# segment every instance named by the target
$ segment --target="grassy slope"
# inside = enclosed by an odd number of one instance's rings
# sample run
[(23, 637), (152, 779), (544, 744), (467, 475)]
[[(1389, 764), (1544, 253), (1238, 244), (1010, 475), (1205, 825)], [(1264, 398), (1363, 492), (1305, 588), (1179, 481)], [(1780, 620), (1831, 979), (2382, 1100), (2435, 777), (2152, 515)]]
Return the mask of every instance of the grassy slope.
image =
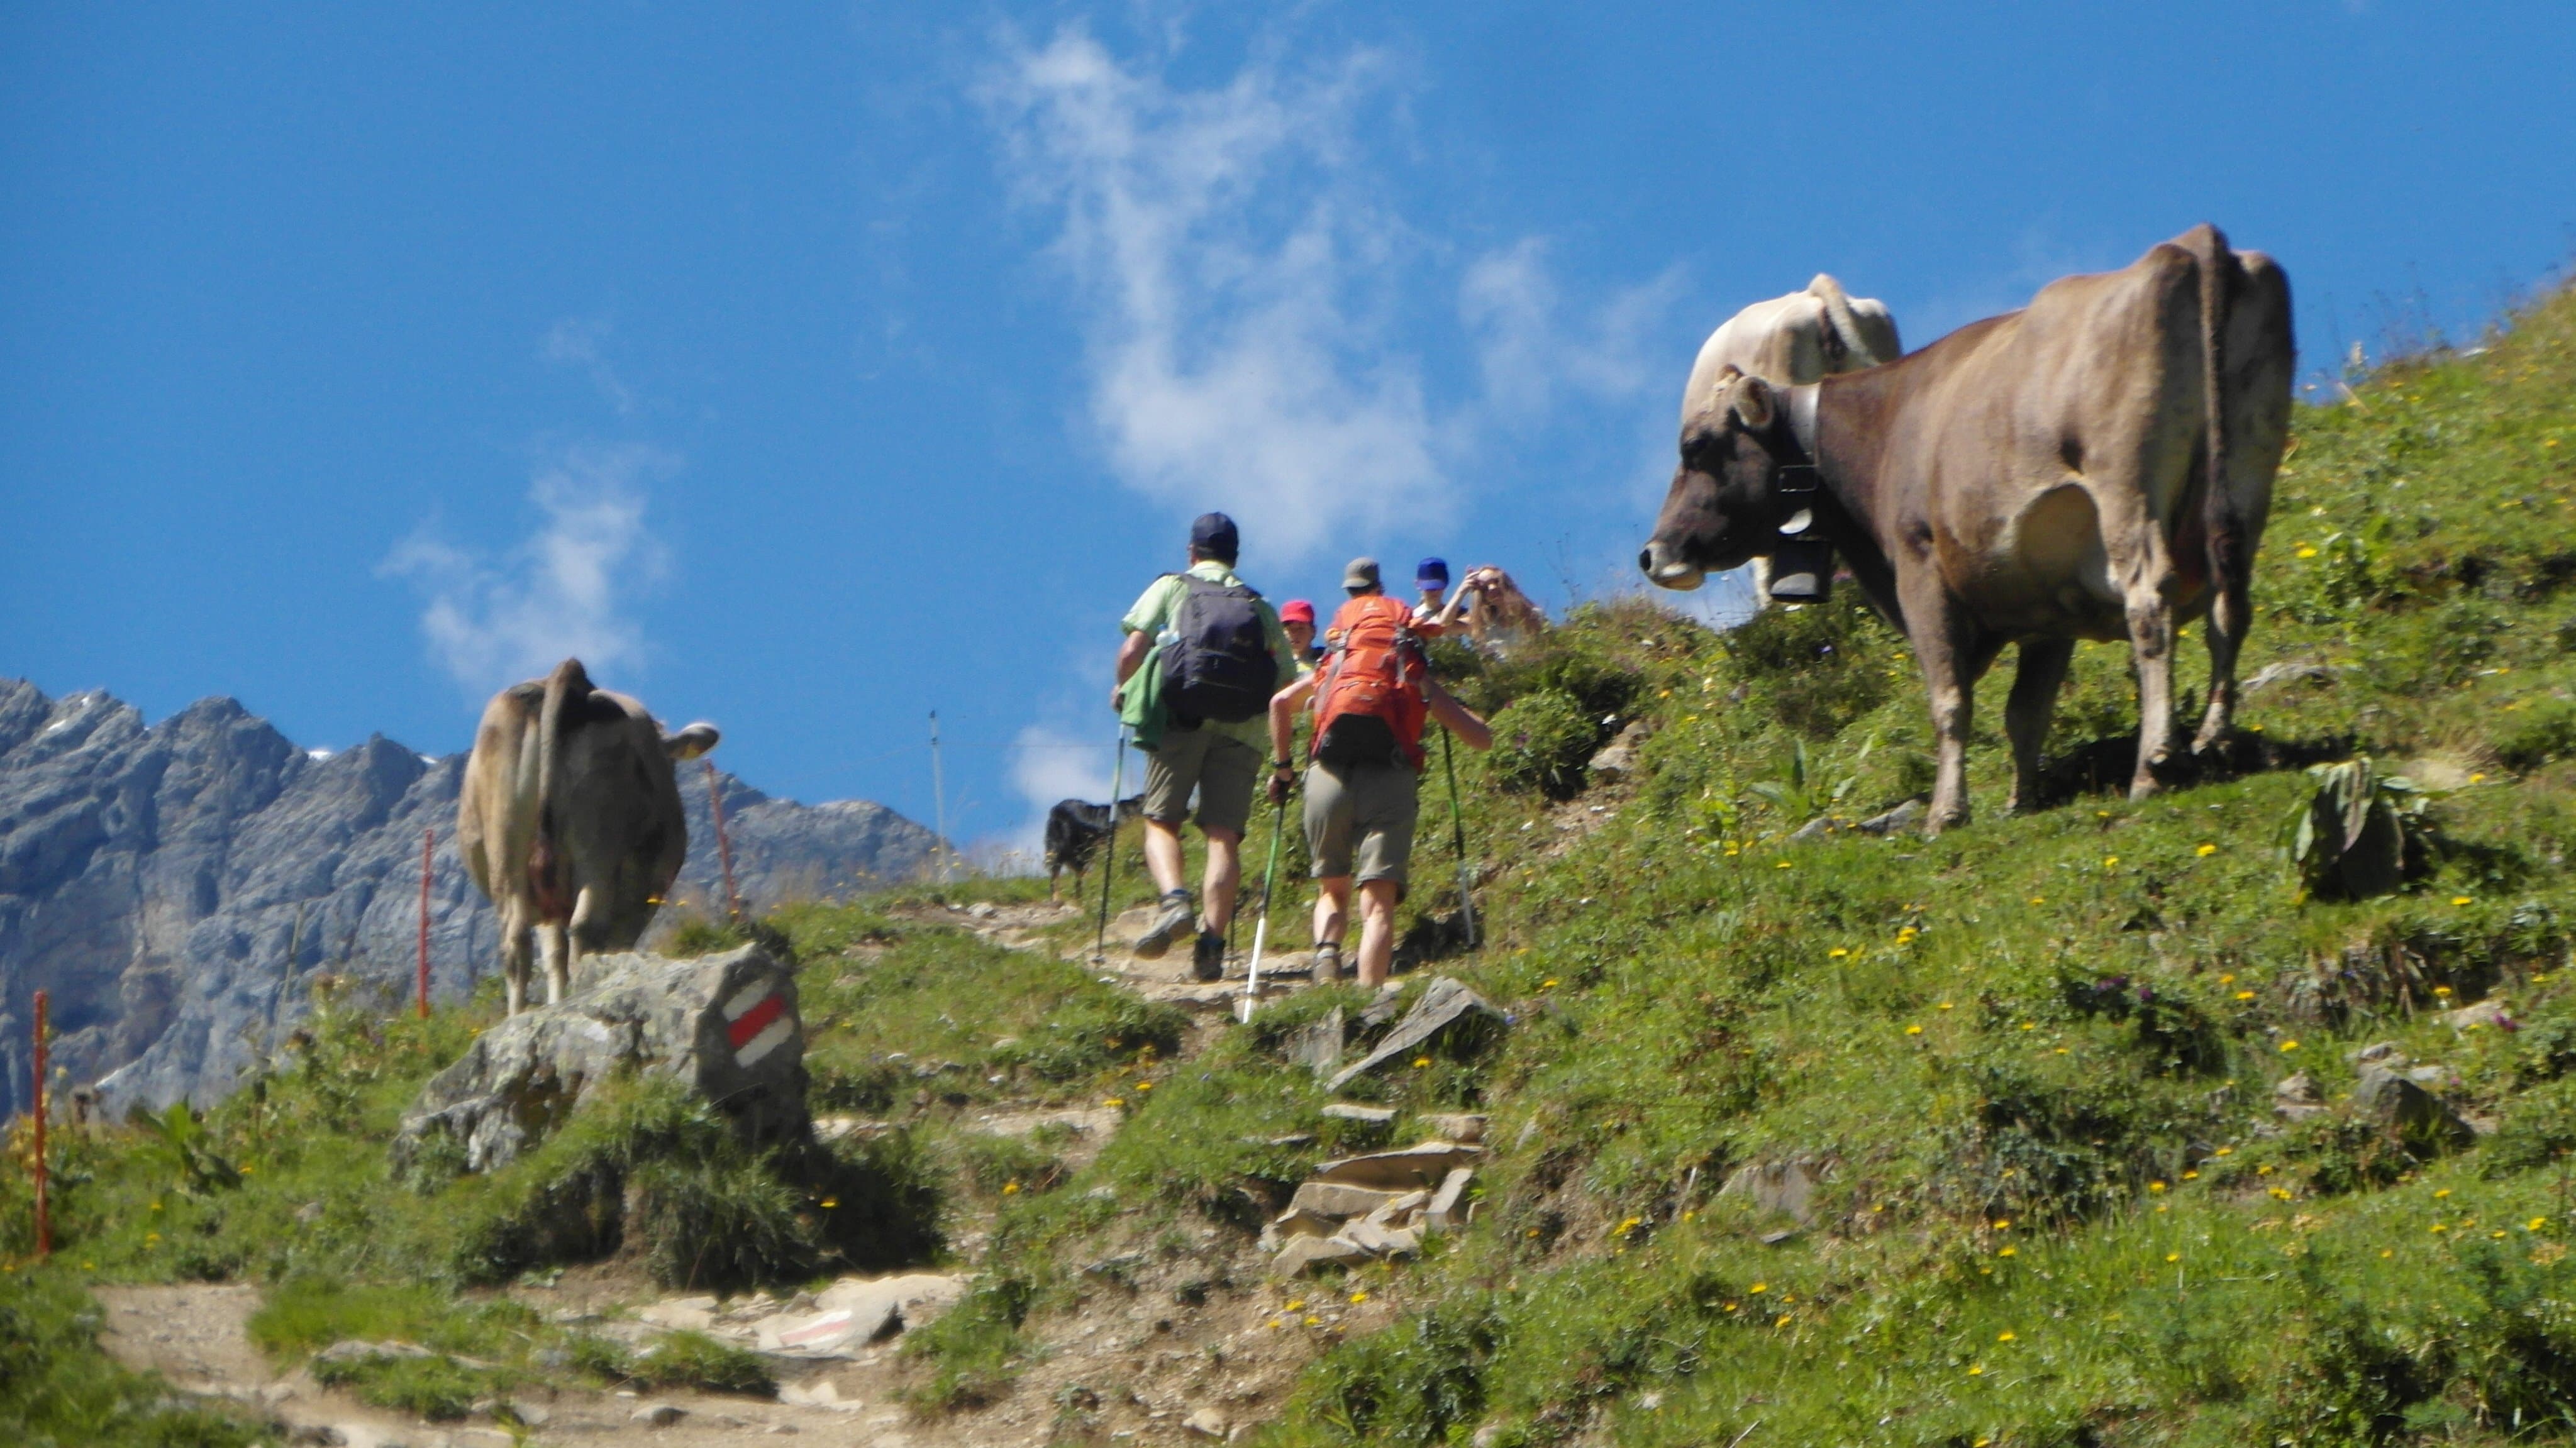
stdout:
[[(2560, 1000), (2576, 743), (2576, 552), (2566, 542), (2576, 451), (2576, 298), (2559, 296), (2483, 357), (2388, 371), (2352, 406), (2303, 413), (2268, 543), (2248, 672), (2294, 658), (2328, 671), (2253, 695), (2244, 722), (2291, 752), (2353, 744), (2458, 786), (2438, 806), (2449, 843), (2433, 879), (2367, 904), (2298, 902), (2270, 841), (2306, 779), (2275, 771), (2133, 805), (2104, 794), (1922, 840), (1784, 841), (1817, 808), (1858, 816), (1921, 787), (1929, 735), (1903, 643), (1849, 604), (1766, 617), (1723, 640), (1634, 604), (1591, 611), (1542, 649), (1459, 683), (1498, 715), (1505, 750), (1461, 763), (1490, 943), (1442, 964), (1519, 1015), (1504, 1047), (1354, 1088), (1413, 1112), (1479, 1104), (1497, 1116), (1477, 1229), (1427, 1264), (1368, 1268), (1341, 1290), (1392, 1287), (1419, 1311), (1318, 1361), (1275, 1441), (1552, 1441), (1597, 1431), (1627, 1442), (1863, 1443), (2502, 1440), (2515, 1424), (2563, 1436), (2576, 1385), (2557, 1150), (2576, 1142), (2576, 1001)], [(490, 1008), (387, 1024), (344, 1010), (280, 1076), (212, 1113), (206, 1145), (252, 1172), (237, 1185), (196, 1184), (142, 1132), (115, 1130), (65, 1149), (65, 1262), (110, 1280), (232, 1275), (285, 1285), (259, 1330), (284, 1358), (338, 1336), (413, 1336), (501, 1362), (501, 1382), (387, 1381), (392, 1398), (505, 1388), (557, 1346), (594, 1379), (649, 1371), (457, 1294), (527, 1269), (524, 1225), (586, 1170), (704, 1168), (654, 1189), (698, 1210), (641, 1251), (666, 1278), (714, 1255), (783, 1279), (926, 1248), (924, 1204), (995, 1215), (982, 1290), (914, 1342), (935, 1372), (924, 1403), (970, 1403), (995, 1391), (1091, 1289), (1072, 1265), (1121, 1247), (1185, 1256), (1208, 1220), (1242, 1233), (1320, 1157), (1365, 1143), (1275, 1044), (1333, 999), (1309, 992), (1174, 1068), (1181, 1023), (1063, 965), (894, 918), (886, 902), (782, 916), (801, 954), (819, 1105), (903, 1123), (840, 1167), (725, 1160), (672, 1102), (627, 1098), (492, 1180), (393, 1182), (382, 1150), (397, 1111)], [(2355, 1045), (2385, 1038), (2461, 1072), (2457, 1098), (2502, 1126), (2473, 1152), (2424, 1160), (2342, 1114), (2282, 1133), (2269, 1113), (2273, 1080), (2303, 1068), (2339, 1099)], [(1066, 1172), (1047, 1137), (1004, 1143), (956, 1130), (958, 1114), (999, 1098), (1115, 1102), (1129, 1123), (1088, 1168)], [(1711, 1189), (1734, 1164), (1797, 1153), (1837, 1160), (1816, 1225), (1788, 1241)], [(2059, 715), (2058, 755), (2125, 733), (2133, 700), (2121, 649), (2086, 647)], [(1543, 796), (1618, 718), (1658, 725), (1633, 782), (1553, 808)], [(11, 1271), (29, 1341), (74, 1380), (104, 1371), (57, 1331), (75, 1299)], [(2455, 1034), (2427, 1012), (2498, 993), (2524, 1029)], [(1989, 812), (2004, 792), (1992, 683), (1971, 779)], [(840, 1229), (861, 1189), (906, 1223), (902, 1248)], [(1453, 907), (1446, 846), (1427, 842), (1413, 919)], [(0, 1235), (23, 1227), (23, 1188), (0, 1173)], [(976, 882), (977, 899), (1029, 894), (1025, 882)], [(1273, 939), (1304, 940), (1285, 896)], [(1131, 843), (1120, 895), (1143, 900)]]
[[(2565, 1081), (2576, 1006), (2559, 977), (2576, 913), (2562, 852), (2576, 826), (2576, 731), (2571, 484), (2576, 484), (2576, 295), (2559, 294), (2483, 355), (2389, 369), (2347, 406), (2302, 411), (2257, 584), (2261, 619), (2245, 667), (2311, 659), (2337, 672), (2256, 693), (2242, 722), (2293, 751), (2345, 741), (2455, 787), (2437, 808), (2449, 843), (2432, 879), (2366, 904), (2300, 902), (2271, 843), (2308, 780), (2280, 771), (2182, 790), (2143, 804), (2089, 795), (2027, 819), (1995, 819), (2008, 762), (1994, 730), (2004, 681), (1988, 681), (1971, 777), (1986, 817), (1939, 840), (1782, 841), (1807, 816), (1755, 793), (1804, 744), (1813, 794), (1851, 779), (1840, 806), (1857, 815), (1917, 785), (1929, 739), (1908, 654), (1888, 628), (1846, 606), (1774, 616), (1718, 641), (1623, 607), (1595, 616), (1561, 647), (1607, 657), (1661, 730), (1617, 816), (1559, 859), (1507, 854), (1487, 904), (1494, 946), (1461, 970), (1525, 1021), (1480, 1081), (1505, 1149), (1475, 1234), (1428, 1267), (1439, 1305), (1321, 1362), (1276, 1441), (1436, 1441), (1490, 1422), (1500, 1443), (1555, 1441), (1604, 1422), (1623, 1443), (1792, 1442), (2004, 1443), (2487, 1440), (2576, 1429), (2576, 1279), (2560, 1247), (2569, 1187), (2554, 1154), (2576, 1140)], [(2461, 1073), (2456, 1099), (2503, 1122), (2477, 1151), (2423, 1159), (2343, 1114), (2283, 1132), (2270, 1113), (2274, 1080), (2303, 1069), (2340, 1101), (2359, 1045), (2385, 1039)], [(1840, 1159), (1814, 1229), (1764, 1247), (1765, 1223), (1708, 1190), (1730, 1164), (1796, 1153)], [(2126, 650), (2086, 646), (2060, 717), (2055, 754), (2128, 730)], [(1544, 840), (1518, 799), (1479, 793), (1472, 812), (1484, 841)], [(2495, 993), (2524, 1029), (2452, 1032), (2429, 1009)]]

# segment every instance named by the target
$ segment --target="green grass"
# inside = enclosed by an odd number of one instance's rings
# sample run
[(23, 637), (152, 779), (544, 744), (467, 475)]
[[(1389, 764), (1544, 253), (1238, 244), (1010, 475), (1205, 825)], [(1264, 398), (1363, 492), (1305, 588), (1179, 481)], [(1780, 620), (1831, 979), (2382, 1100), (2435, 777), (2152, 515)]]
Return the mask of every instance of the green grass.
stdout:
[(12, 1264), (0, 1271), (0, 1421), (23, 1448), (226, 1448), (269, 1440), (257, 1424), (219, 1406), (175, 1405), (158, 1379), (122, 1369), (96, 1347), (99, 1313), (73, 1275), (62, 1267), (32, 1268)]
[[(1980, 821), (1940, 839), (1786, 841), (1814, 813), (1858, 819), (1924, 788), (1930, 739), (1910, 655), (1896, 634), (1846, 599), (1711, 637), (1635, 603), (1600, 608), (1559, 631), (1547, 657), (1461, 686), (1488, 707), (1589, 678), (1602, 711), (1652, 719), (1642, 776), (1598, 831), (1560, 854), (1537, 808), (1550, 786), (1522, 761), (1471, 771), (1470, 829), (1491, 860), (1487, 951), (1446, 964), (1522, 1017), (1501, 1057), (1456, 1086), (1497, 1112), (1483, 1214), (1461, 1249), (1414, 1270), (1421, 1312), (1320, 1362), (1269, 1440), (1554, 1443), (1597, 1432), (1622, 1443), (1850, 1442), (1946, 1444), (2505, 1441), (2566, 1436), (2576, 1400), (2576, 1284), (2566, 1267), (2569, 1027), (2567, 842), (2576, 837), (2576, 775), (2564, 761), (2576, 667), (2569, 518), (2576, 471), (2576, 297), (2560, 294), (2478, 359), (2428, 359), (2387, 370), (2353, 406), (2302, 410), (2256, 587), (2260, 616), (2243, 673), (2288, 660), (2324, 670), (2252, 695), (2243, 726), (2291, 760), (2357, 749), (2442, 788), (2432, 874), (2402, 892), (2347, 904), (2304, 900), (2272, 840), (2312, 782), (2295, 770), (2255, 773), (2132, 804), (2079, 786), (2135, 729), (2124, 649), (2083, 647), (2051, 743), (2064, 802), (2022, 820), (1997, 817), (2010, 766), (1995, 727), (2004, 682), (1988, 681), (1970, 766)], [(2381, 1039), (2460, 1074), (2452, 1099), (2503, 1124), (2475, 1150), (2446, 1155), (2349, 1115), (2286, 1128), (2270, 1112), (2275, 1081), (2302, 1068), (2338, 1103), (2355, 1079), (2349, 1053)], [(1712, 1189), (1736, 1164), (1794, 1154), (1835, 1159), (1816, 1223), (1787, 1242)], [(2524, 1028), (2454, 1032), (2431, 1012), (2496, 994)]]

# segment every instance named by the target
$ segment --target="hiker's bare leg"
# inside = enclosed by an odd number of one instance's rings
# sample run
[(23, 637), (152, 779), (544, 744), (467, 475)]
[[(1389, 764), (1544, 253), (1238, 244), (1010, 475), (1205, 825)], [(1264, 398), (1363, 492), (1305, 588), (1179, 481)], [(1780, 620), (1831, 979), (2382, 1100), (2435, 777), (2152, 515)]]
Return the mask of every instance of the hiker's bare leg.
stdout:
[(1184, 887), (1185, 878), (1182, 845), (1178, 824), (1147, 819), (1144, 823), (1144, 850), (1148, 871), (1159, 895)]
[(1318, 896), (1313, 915), (1312, 940), (1318, 945), (1330, 944), (1339, 947), (1345, 939), (1349, 899), (1354, 877), (1346, 875), (1318, 880)]
[(1228, 928), (1235, 907), (1239, 886), (1241, 833), (1227, 830), (1205, 831), (1207, 858), (1203, 881), (1203, 912), (1207, 930), (1221, 934)]
[(1393, 919), (1399, 891), (1397, 882), (1386, 879), (1373, 879), (1360, 884), (1361, 937), (1357, 961), (1359, 985), (1374, 990), (1387, 980), (1391, 967), (1393, 940)]

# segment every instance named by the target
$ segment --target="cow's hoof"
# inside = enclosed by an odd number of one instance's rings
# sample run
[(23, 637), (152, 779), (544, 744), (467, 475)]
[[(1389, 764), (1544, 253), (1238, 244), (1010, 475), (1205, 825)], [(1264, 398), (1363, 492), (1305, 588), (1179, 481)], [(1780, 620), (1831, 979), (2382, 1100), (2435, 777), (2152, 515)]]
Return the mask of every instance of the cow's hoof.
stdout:
[(2133, 802), (2144, 801), (2160, 793), (2165, 786), (2152, 774), (2143, 772), (2133, 781), (2127, 797)]

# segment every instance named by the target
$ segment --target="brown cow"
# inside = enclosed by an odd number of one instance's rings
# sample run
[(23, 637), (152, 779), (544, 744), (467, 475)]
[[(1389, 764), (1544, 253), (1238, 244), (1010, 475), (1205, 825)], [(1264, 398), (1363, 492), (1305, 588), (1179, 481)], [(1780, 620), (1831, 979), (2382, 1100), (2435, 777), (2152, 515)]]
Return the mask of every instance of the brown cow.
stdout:
[(1892, 364), (1781, 391), (1754, 377), (1732, 378), (1681, 433), (1682, 460), (1641, 566), (1657, 584), (1683, 589), (1768, 547), (1783, 521), (1809, 508), (1874, 604), (1909, 633), (1926, 678), (1940, 752), (1928, 833), (1968, 818), (1963, 764), (1974, 683), (2008, 642), (2022, 645), (2005, 721), (2015, 760), (2014, 809), (2035, 806), (2040, 748), (2076, 640), (2129, 640), (2138, 674), (2142, 720), (2132, 797), (2150, 793), (2174, 746), (2171, 645), (2177, 624), (2207, 612), (2213, 685), (2195, 751), (2224, 737), (2236, 703), (2235, 662), (2249, 621), (2249, 575), (2287, 435), (2294, 349), (2287, 277), (2266, 255), (2232, 252), (2216, 229), (2202, 225), (2118, 272), (2057, 280), (2023, 311), (1974, 323)]
[(561, 1000), (578, 957), (632, 947), (644, 933), (685, 858), (688, 835), (672, 761), (697, 757), (716, 745), (718, 730), (701, 722), (669, 737), (636, 699), (593, 687), (580, 661), (567, 658), (546, 679), (528, 681), (497, 693), (483, 714), (461, 788), (457, 837), (468, 871), (499, 912), (508, 1009), (514, 1015), (527, 1005), (532, 930), (542, 929), (548, 1003)]

